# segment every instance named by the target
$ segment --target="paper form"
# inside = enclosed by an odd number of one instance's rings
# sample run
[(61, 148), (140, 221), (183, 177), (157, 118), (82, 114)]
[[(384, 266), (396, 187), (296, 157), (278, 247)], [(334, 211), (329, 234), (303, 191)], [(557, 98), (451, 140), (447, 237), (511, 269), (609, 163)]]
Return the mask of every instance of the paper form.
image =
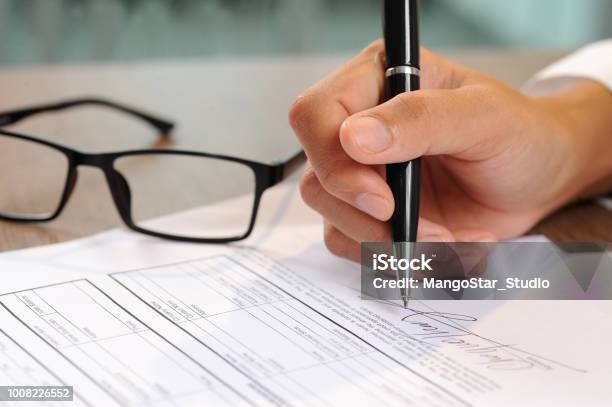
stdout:
[[(412, 303), (407, 311), (396, 303), (360, 300), (359, 266), (330, 256), (322, 245), (318, 225), (304, 225), (308, 218), (292, 205), (287, 206), (273, 233), (265, 225), (251, 241), (241, 246), (208, 246), (170, 243), (118, 231), (78, 242), (0, 256), (1, 291), (0, 296), (0, 376), (9, 383), (74, 385), (76, 405), (98, 406), (293, 405), (321, 406), (354, 405), (484, 406), (493, 405), (611, 405), (612, 396), (608, 389), (612, 374), (609, 346), (612, 330), (610, 301), (563, 302), (539, 301), (488, 302), (484, 301), (432, 301)], [(284, 198), (286, 191), (275, 192)]]
[[(0, 383), (9, 383), (19, 385), (30, 385), (34, 382), (44, 386), (67, 385), (56, 374), (32, 355), (29, 350), (25, 348), (12, 337), (7, 334), (4, 330), (0, 329)], [(49, 402), (45, 404), (50, 406), (59, 405), (59, 403)]]
[[(57, 284), (1, 295), (0, 304), (14, 320), (6, 325), (22, 325), (33, 333), (30, 341), (44, 342), (49, 349), (62, 357), (108, 397), (107, 403), (118, 405), (201, 405), (272, 404), (290, 405), (299, 399), (303, 405), (330, 406), (345, 402), (398, 404), (419, 400), (427, 405), (464, 405), (457, 397), (439, 386), (423, 378), (355, 334), (346, 330), (288, 292), (260, 276), (264, 269), (251, 270), (225, 256), (164, 267), (110, 275), (117, 285), (107, 280), (104, 288), (86, 279)], [(135, 300), (150, 307), (149, 318), (162, 318), (175, 327), (162, 334), (140, 320), (112, 297), (113, 293), (124, 289), (132, 294)], [(200, 345), (196, 352), (183, 344), (185, 335)]]
[[(513, 388), (536, 392), (524, 379), (569, 380), (578, 385), (587, 377), (596, 392), (597, 376), (593, 377), (585, 367), (555, 360), (469, 332), (467, 325), (475, 323), (476, 316), (442, 313), (418, 303), (411, 311), (399, 310), (405, 318), (401, 325), (374, 309), (386, 306), (391, 317), (398, 312), (398, 306), (373, 302), (360, 303), (354, 292), (346, 296), (337, 296), (305, 277), (288, 269), (257, 251), (239, 250), (235, 252), (165, 266), (115, 273), (106, 276), (72, 281), (4, 294), (0, 298), (3, 332), (30, 330), (29, 338), (20, 344), (40, 354), (36, 359), (19, 352), (13, 357), (36, 364), (43, 380), (58, 381), (45, 362), (50, 353), (63, 358), (81, 381), (96, 387), (107, 398), (104, 402), (80, 393), (81, 387), (74, 382), (75, 390), (86, 405), (249, 405), (295, 404), (321, 406), (351, 402), (360, 405), (382, 402), (386, 405), (403, 405), (417, 401), (423, 405), (460, 406), (509, 397), (504, 380), (523, 379), (512, 383)], [(468, 349), (442, 342), (449, 334), (471, 345)]]
[(299, 300), (287, 291), (263, 278), (261, 265), (243, 258), (244, 263), (238, 263), (227, 255), (168, 267), (111, 275), (114, 279), (157, 312), (219, 355), (235, 364), (244, 373), (269, 388), (284, 401), (303, 400), (314, 405), (337, 405), (342, 402), (398, 404), (416, 400), (453, 406), (462, 404), (438, 386), (414, 374), (399, 362), (374, 347), (357, 335), (344, 329), (333, 320), (326, 318), (308, 303)]
[[(185, 403), (194, 400), (216, 404), (238, 404), (243, 396), (236, 392), (206, 367), (186, 354), (183, 350), (143, 323), (117, 303), (103, 291), (87, 280), (79, 280), (3, 295), (0, 299), (3, 308), (32, 333), (32, 342), (36, 339), (47, 345), (46, 353), (52, 351), (63, 358), (82, 374), (83, 378), (98, 386), (108, 397), (105, 403), (121, 405), (132, 405), (146, 403), (150, 405), (167, 405), (166, 399)], [(100, 404), (90, 399), (87, 404)]]

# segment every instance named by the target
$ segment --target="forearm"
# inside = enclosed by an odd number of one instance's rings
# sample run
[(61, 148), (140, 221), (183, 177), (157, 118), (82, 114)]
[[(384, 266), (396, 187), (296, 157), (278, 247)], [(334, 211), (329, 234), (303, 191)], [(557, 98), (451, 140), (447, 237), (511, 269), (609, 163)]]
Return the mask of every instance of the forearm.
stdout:
[(565, 201), (573, 201), (586, 199), (612, 192), (612, 93), (605, 87), (595, 82), (585, 80), (553, 96), (542, 99), (553, 106), (565, 129), (564, 136), (568, 138), (571, 156), (567, 160), (572, 169), (572, 176), (567, 187)]

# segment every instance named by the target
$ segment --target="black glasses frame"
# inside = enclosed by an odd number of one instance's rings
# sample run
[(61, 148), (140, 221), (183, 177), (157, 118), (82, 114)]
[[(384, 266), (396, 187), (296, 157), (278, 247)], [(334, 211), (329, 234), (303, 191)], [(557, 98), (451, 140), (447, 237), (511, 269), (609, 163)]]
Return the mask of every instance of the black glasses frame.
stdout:
[[(46, 146), (62, 153), (68, 159), (68, 168), (65, 185), (57, 210), (47, 215), (30, 215), (24, 216), (0, 214), (0, 220), (25, 223), (46, 222), (56, 219), (62, 212), (70, 198), (76, 184), (79, 165), (99, 168), (104, 174), (117, 210), (126, 226), (137, 232), (169, 240), (199, 243), (227, 243), (245, 239), (252, 233), (256, 220), (260, 202), (264, 192), (288, 177), (298, 169), (306, 160), (305, 152), (301, 151), (285, 161), (275, 164), (267, 164), (235, 157), (193, 151), (162, 149), (149, 149), (93, 154), (86, 153), (55, 143), (27, 135), (5, 130), (0, 128), (0, 135), (21, 139)], [(128, 182), (114, 167), (115, 161), (122, 157), (144, 155), (169, 155), (167, 154), (217, 159), (245, 165), (251, 169), (255, 176), (255, 196), (248, 228), (244, 234), (225, 238), (193, 238), (162, 233), (142, 228), (134, 222), (131, 212), (131, 194)], [(103, 99), (88, 98), (63, 101), (58, 103), (34, 106), (29, 108), (4, 112), (0, 112), (0, 126), (10, 125), (35, 114), (52, 112), (85, 105), (96, 105), (111, 108), (142, 120), (157, 130), (160, 137), (169, 137), (174, 124), (168, 121), (130, 107)]]

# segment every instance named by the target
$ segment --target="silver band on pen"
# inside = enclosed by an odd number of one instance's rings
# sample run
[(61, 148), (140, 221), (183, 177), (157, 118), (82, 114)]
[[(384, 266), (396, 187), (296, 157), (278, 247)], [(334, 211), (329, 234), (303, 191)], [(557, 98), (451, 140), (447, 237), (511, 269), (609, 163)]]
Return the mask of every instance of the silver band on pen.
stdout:
[(387, 69), (384, 76), (388, 77), (399, 74), (410, 75), (420, 76), (420, 71), (418, 68), (410, 66), (399, 66), (395, 67), (392, 67)]

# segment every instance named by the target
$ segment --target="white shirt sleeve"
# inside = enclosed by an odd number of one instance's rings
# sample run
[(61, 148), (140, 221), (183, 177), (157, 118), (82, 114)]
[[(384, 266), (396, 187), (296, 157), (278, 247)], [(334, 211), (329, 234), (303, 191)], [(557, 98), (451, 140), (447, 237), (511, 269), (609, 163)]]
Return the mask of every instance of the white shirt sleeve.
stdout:
[(608, 39), (591, 44), (560, 60), (539, 72), (521, 88), (523, 92), (531, 96), (543, 96), (556, 92), (581, 80), (588, 79), (596, 81), (605, 86), (612, 91), (612, 39)]

